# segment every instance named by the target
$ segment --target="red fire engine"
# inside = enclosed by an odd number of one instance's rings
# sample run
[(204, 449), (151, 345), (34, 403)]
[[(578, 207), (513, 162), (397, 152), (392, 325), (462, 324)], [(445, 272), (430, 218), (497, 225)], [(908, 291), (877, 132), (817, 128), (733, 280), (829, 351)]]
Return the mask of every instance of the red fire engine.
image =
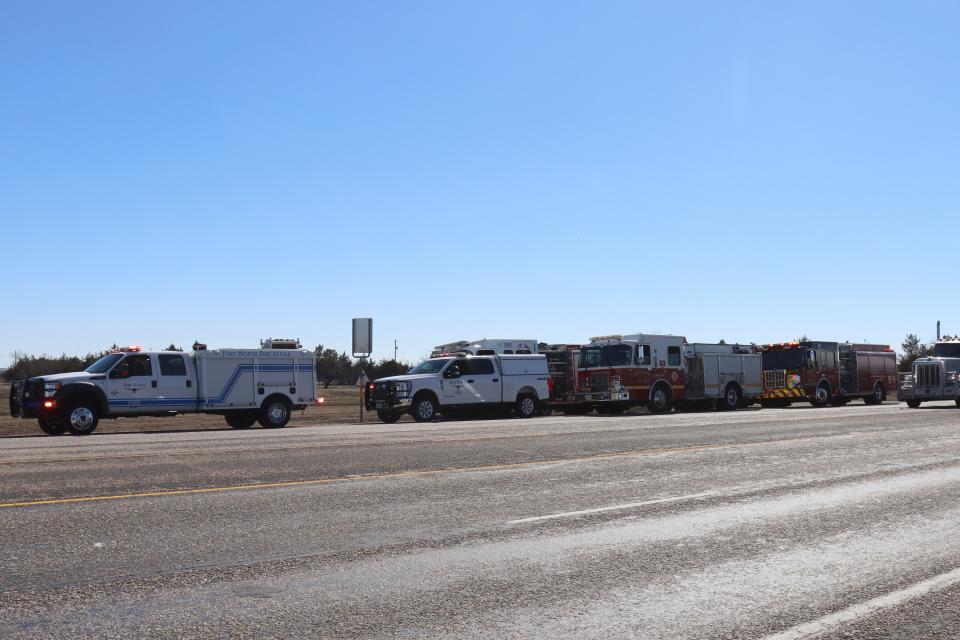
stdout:
[(675, 403), (685, 399), (685, 390), (682, 352), (684, 341), (682, 336), (637, 334), (625, 336), (608, 336), (593, 338), (590, 343), (581, 347), (577, 367), (577, 388), (574, 397), (577, 402), (595, 405), (599, 413), (618, 414), (634, 406), (645, 404), (652, 413), (662, 413), (670, 411)]
[(761, 347), (763, 370), (762, 406), (788, 406), (794, 401), (809, 401), (813, 406), (842, 405), (853, 399), (862, 398), (868, 404), (878, 404), (886, 399), (887, 391), (896, 388), (896, 356), (888, 345), (879, 345), (805, 341), (774, 344)]

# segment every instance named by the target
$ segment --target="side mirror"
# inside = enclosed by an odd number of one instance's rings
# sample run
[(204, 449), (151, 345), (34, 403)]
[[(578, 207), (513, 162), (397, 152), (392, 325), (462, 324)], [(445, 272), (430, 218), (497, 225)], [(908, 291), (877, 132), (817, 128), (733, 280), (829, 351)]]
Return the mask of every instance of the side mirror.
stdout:
[(459, 366), (453, 365), (446, 370), (444, 377), (450, 379), (457, 378), (461, 377), (462, 374)]

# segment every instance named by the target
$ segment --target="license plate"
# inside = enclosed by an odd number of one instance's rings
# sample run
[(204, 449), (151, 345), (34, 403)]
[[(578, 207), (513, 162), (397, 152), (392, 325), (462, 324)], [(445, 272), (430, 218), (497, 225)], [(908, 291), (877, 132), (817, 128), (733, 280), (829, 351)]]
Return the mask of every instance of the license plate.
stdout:
[(584, 397), (585, 400), (592, 400), (593, 397), (592, 394), (585, 394)]
[(387, 403), (384, 401), (377, 401), (375, 404), (376, 408), (380, 409), (387, 408)]

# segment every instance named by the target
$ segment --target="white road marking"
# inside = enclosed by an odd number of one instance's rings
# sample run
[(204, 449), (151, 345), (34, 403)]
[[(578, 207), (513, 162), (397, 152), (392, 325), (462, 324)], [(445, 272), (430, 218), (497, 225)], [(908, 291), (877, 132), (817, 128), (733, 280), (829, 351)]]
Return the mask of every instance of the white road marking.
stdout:
[(583, 510), (559, 513), (547, 515), (530, 517), (507, 522), (507, 524), (519, 524), (538, 521), (556, 519), (603, 512), (626, 509), (656, 504), (667, 503), (717, 495), (717, 492), (711, 491), (701, 493), (665, 498), (655, 499), (646, 501), (622, 504)]
[(850, 622), (867, 617), (887, 608), (893, 607), (931, 592), (944, 589), (960, 583), (960, 567), (898, 591), (893, 592), (856, 605), (813, 621), (799, 625), (785, 631), (765, 637), (763, 640), (800, 640), (817, 636)]

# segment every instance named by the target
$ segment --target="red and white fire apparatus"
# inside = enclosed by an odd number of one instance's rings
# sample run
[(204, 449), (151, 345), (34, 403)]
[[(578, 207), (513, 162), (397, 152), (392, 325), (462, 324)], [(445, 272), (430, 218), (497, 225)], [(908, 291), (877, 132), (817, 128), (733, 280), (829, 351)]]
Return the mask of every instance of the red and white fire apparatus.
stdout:
[(634, 406), (645, 404), (652, 413), (670, 412), (675, 403), (685, 399), (683, 353), (684, 337), (667, 335), (634, 334), (597, 337), (581, 347), (577, 367), (577, 386), (573, 400), (584, 406), (594, 405), (599, 413), (618, 414)]
[(878, 404), (884, 401), (888, 390), (896, 389), (896, 357), (889, 345), (879, 345), (805, 341), (773, 344), (761, 347), (763, 370), (763, 406), (787, 406), (794, 401), (809, 401), (813, 406), (841, 405), (860, 397), (868, 404)]

